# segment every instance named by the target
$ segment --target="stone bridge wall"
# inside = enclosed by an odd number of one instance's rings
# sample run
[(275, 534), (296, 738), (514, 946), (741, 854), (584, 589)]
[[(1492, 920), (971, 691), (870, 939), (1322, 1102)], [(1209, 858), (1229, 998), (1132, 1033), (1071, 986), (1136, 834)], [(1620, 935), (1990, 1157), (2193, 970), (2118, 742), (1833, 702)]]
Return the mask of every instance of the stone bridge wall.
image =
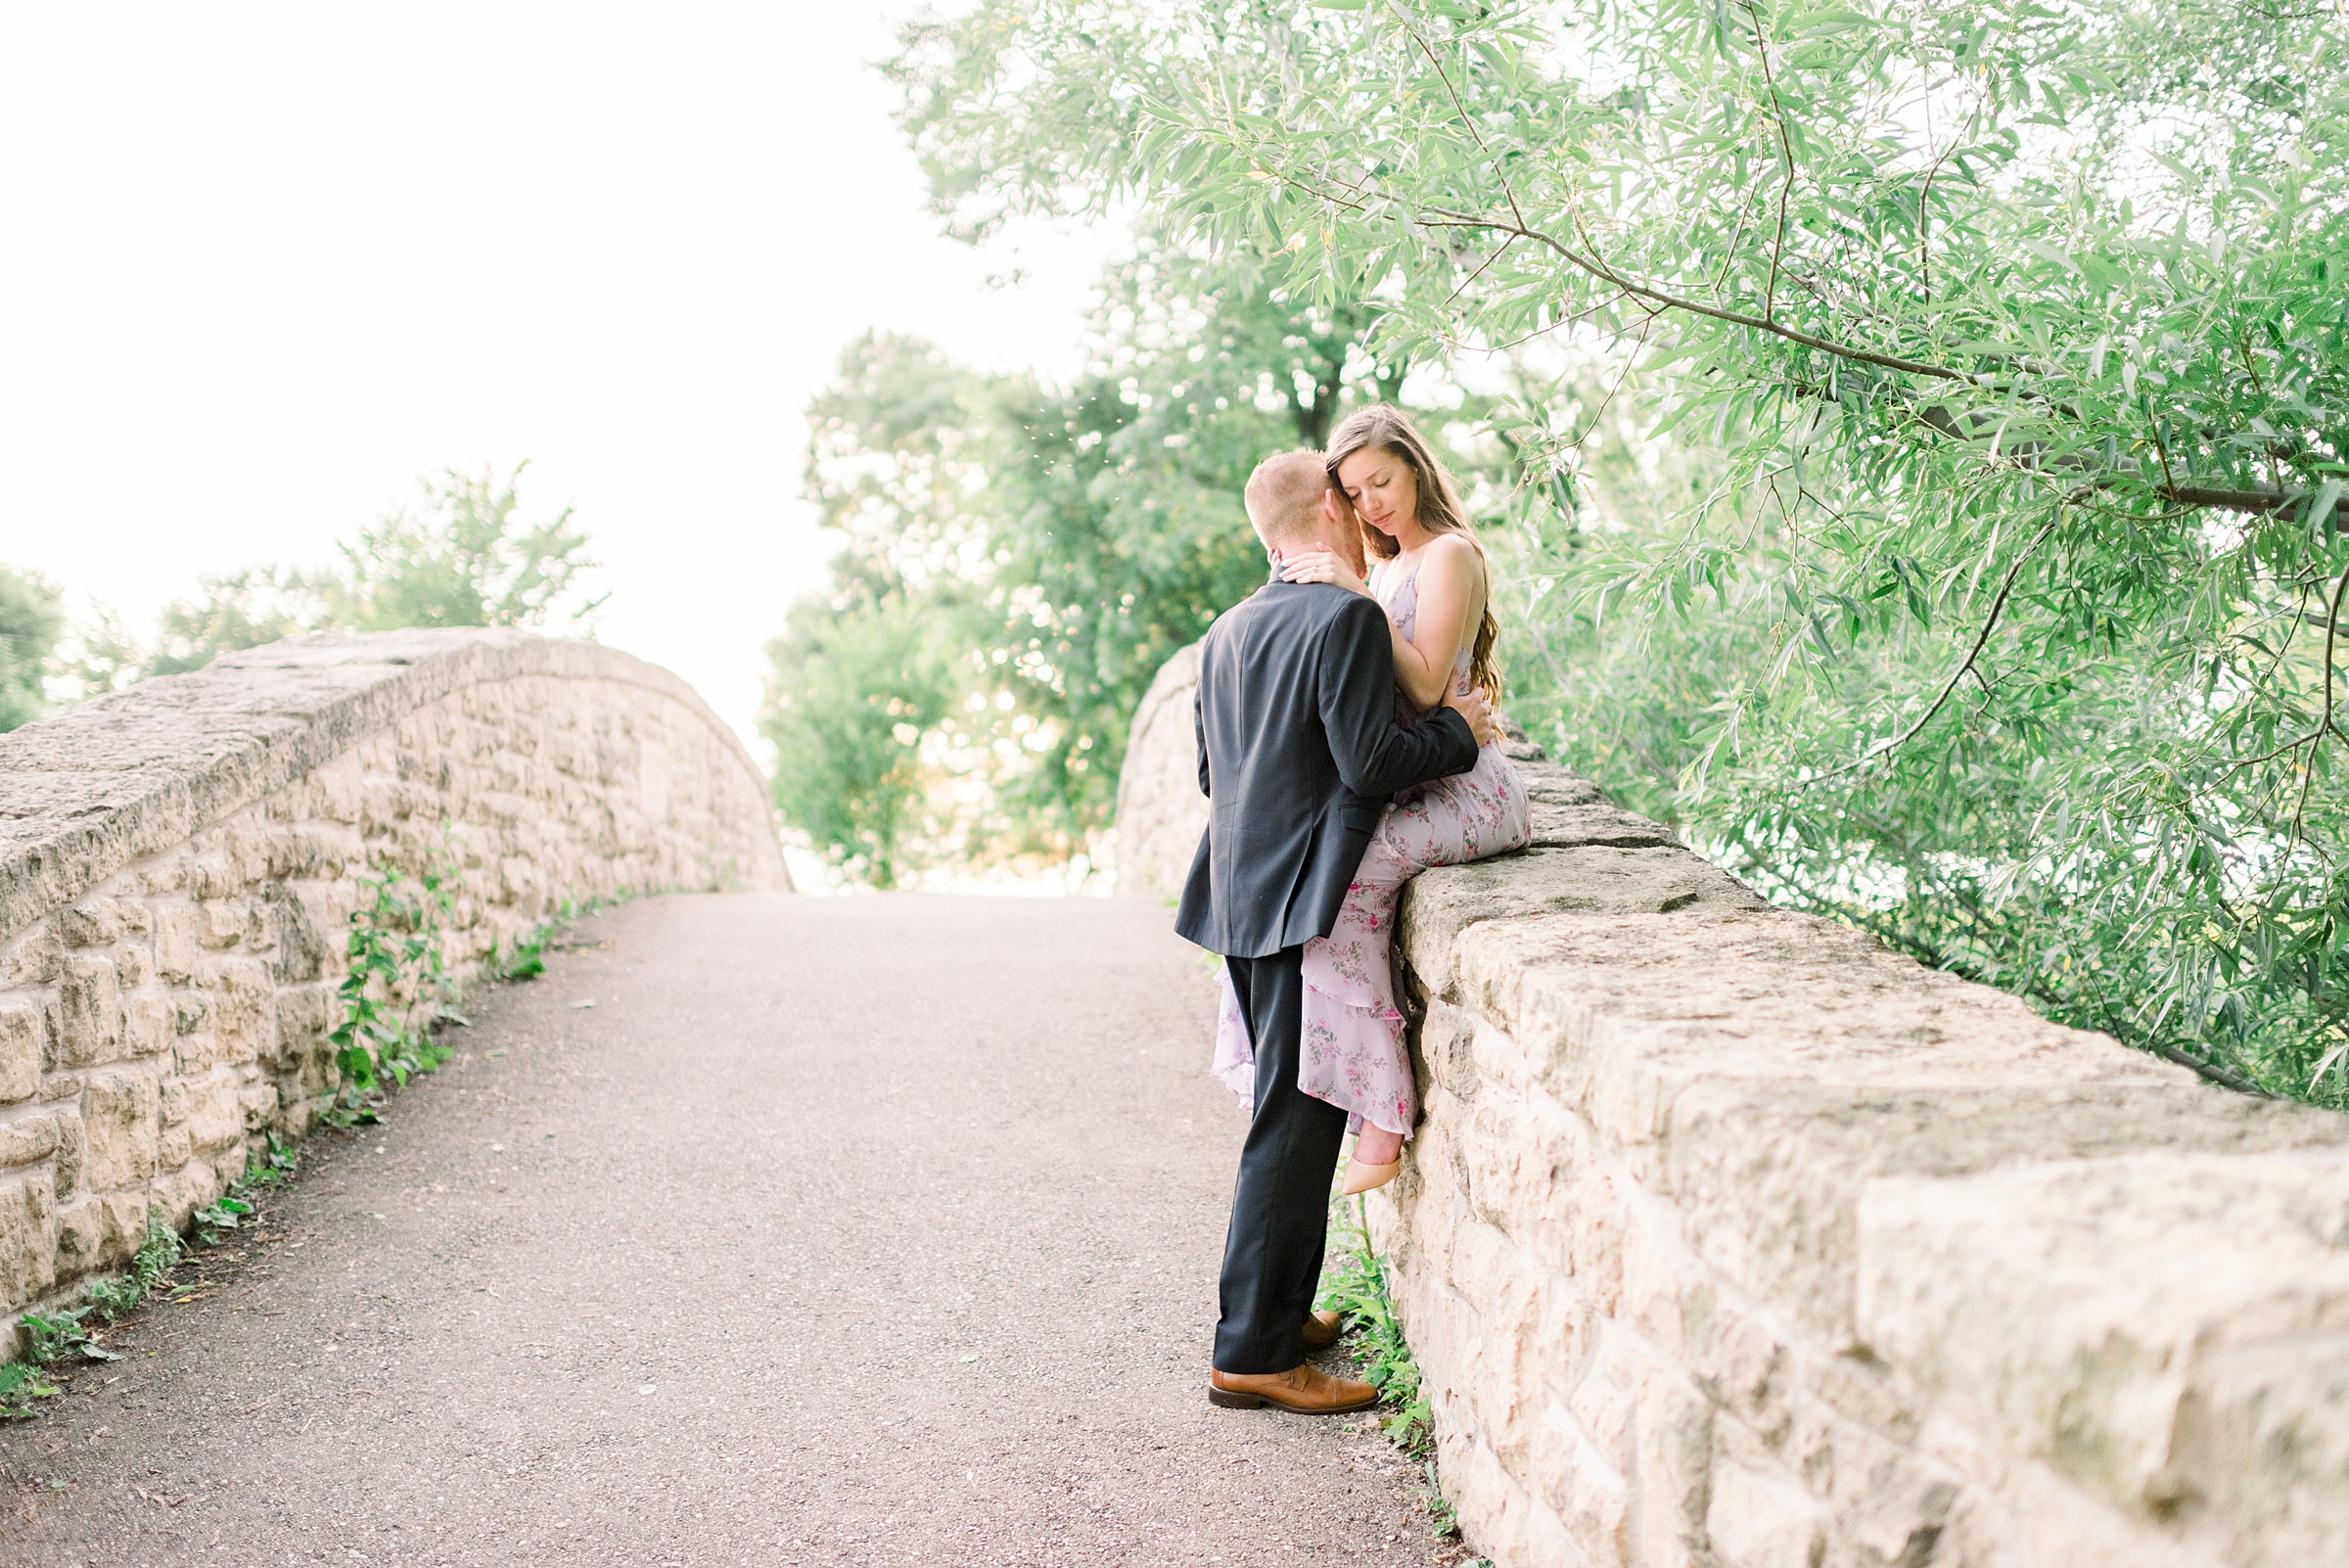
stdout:
[[(1368, 1211), (1437, 1415), (1442, 1476), (1471, 1543), (1505, 1568), (2294, 1568), (2349, 1561), (2349, 1118), (2232, 1094), (2106, 1038), (2050, 1025), (2007, 995), (1927, 970), (1831, 923), (1778, 909), (1523, 745), (1513, 751), (1535, 798), (1536, 845), (1526, 853), (1426, 874), (1405, 895), (1400, 926), (1426, 1115), (1404, 1174)], [(1188, 665), (1172, 665), (1137, 725), (1119, 852), (1140, 885), (1185, 859), (1205, 811), (1165, 783), (1189, 772)]]
[(338, 1085), (329, 1032), (362, 875), (387, 864), (412, 873), (436, 856), (457, 869), (460, 889), (442, 951), (452, 974), (465, 975), (569, 899), (680, 889), (787, 888), (763, 780), (738, 741), (681, 680), (610, 648), (489, 630), (304, 637), (227, 657), (195, 673), (153, 680), (0, 737), (0, 1309), (9, 1313), (68, 1297), (76, 1279), (119, 1265), (143, 1238), (151, 1212), (180, 1225), (243, 1170), (250, 1141), (266, 1130), (300, 1130)]

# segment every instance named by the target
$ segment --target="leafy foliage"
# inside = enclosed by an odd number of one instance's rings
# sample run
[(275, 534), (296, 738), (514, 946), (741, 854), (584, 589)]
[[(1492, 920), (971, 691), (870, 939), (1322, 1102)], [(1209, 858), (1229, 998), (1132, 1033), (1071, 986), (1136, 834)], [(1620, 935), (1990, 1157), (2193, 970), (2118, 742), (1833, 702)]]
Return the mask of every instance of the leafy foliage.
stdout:
[[(584, 555), (588, 540), (568, 508), (546, 521), (530, 523), (519, 518), (519, 484), (526, 463), (501, 482), (491, 470), (476, 476), (453, 471), (426, 484), (424, 513), (395, 512), (343, 546), (344, 568), (319, 582), (326, 624), (338, 629), (378, 630), (416, 626), (543, 626), (579, 575), (596, 564)], [(597, 597), (574, 612), (575, 619), (585, 619), (604, 601)]]
[[(519, 492), (526, 463), (502, 477), (490, 468), (475, 474), (452, 470), (424, 484), (421, 507), (397, 510), (340, 545), (341, 566), (314, 572), (275, 565), (200, 577), (198, 594), (165, 607), (153, 643), (143, 644), (103, 612), (76, 629), (74, 657), (50, 663), (87, 697), (117, 689), (138, 679), (198, 669), (219, 656), (311, 630), (368, 631), (419, 626), (587, 626), (606, 596), (580, 598), (581, 576), (594, 569), (587, 536), (569, 509), (535, 522), (523, 517)], [(0, 619), (7, 615), (5, 581), (0, 579)]]
[[(974, 233), (1016, 211), (1104, 212), (1126, 204), (1210, 254), (1279, 257), (1274, 285), (1317, 300), (1377, 300), (1380, 353), (1463, 366), (1501, 363), (1514, 383), (1489, 426), (1514, 472), (1481, 509), (1510, 557), (1522, 619), (1502, 639), (1521, 715), (1782, 899), (1864, 925), (1927, 960), (2019, 991), (2048, 1012), (2272, 1090), (2343, 1100), (2349, 1010), (2335, 624), (2349, 587), (2340, 514), (2349, 438), (2349, 73), (2332, 10), (2111, 0), (1905, 7), (1869, 0), (1597, 0), (1463, 7), (1421, 0), (1136, 8), (1095, 0), (997, 0), (909, 30), (897, 69), (943, 211)], [(1638, 504), (1592, 507), (1601, 405), (1632, 419), (1652, 470)], [(1621, 377), (1594, 400), (1586, 368)]]
[(38, 718), (46, 708), (45, 675), (65, 623), (57, 591), (37, 575), (17, 573), (0, 566), (0, 731), (8, 731)]
[(1351, 1225), (1342, 1222), (1331, 1229), (1341, 1240), (1317, 1303), (1318, 1309), (1343, 1314), (1346, 1331), (1359, 1336), (1355, 1346), (1362, 1361), (1362, 1377), (1376, 1388), (1389, 1410), (1379, 1417), (1381, 1429), (1407, 1453), (1422, 1458), (1433, 1451), (1432, 1407), (1420, 1389), (1421, 1373), (1394, 1312), (1386, 1267), (1371, 1244), (1360, 1199), (1357, 1198)]
[(761, 732), (775, 745), (774, 797), (784, 814), (861, 879), (886, 890), (898, 882), (925, 789), (919, 765), (924, 735), (945, 716), (955, 692), (935, 621), (904, 597), (892, 596), (840, 606), (806, 605), (794, 611), (789, 631), (769, 647), (772, 669)]
[(144, 656), (139, 672), (146, 675), (173, 674), (202, 668), (222, 653), (259, 646), (323, 625), (327, 620), (323, 596), (316, 582), (304, 575), (282, 567), (253, 569), (199, 578), (200, 594), (195, 600), (174, 600), (162, 613), (158, 641)]
[[(457, 880), (445, 854), (435, 854), (412, 882), (388, 865), (362, 881), (371, 896), (368, 903), (352, 914), (347, 946), (349, 967), (336, 993), (344, 1019), (329, 1036), (343, 1082), (325, 1118), (339, 1127), (377, 1121), (386, 1079), (402, 1087), (412, 1074), (434, 1072), (450, 1058), (452, 1048), (433, 1038), (431, 1027), (451, 996), (439, 938), (453, 915)], [(232, 1210), (220, 1225), (235, 1225)]]
[(1205, 270), (1180, 254), (1145, 244), (1105, 278), (1089, 369), (1069, 389), (962, 371), (923, 343), (875, 336), (847, 350), (838, 382), (810, 406), (809, 493), (845, 541), (829, 595), (795, 610), (789, 632), (773, 645), (767, 734), (778, 746), (777, 805), (852, 871), (887, 886), (913, 861), (1081, 853), (1110, 816), (1130, 717), (1162, 663), (1264, 580), (1264, 559), (1239, 498), (1249, 471), (1272, 450), (1321, 443), (1350, 401), (1392, 394), (1402, 371), (1360, 348), (1372, 312), (1296, 304), (1245, 264)]

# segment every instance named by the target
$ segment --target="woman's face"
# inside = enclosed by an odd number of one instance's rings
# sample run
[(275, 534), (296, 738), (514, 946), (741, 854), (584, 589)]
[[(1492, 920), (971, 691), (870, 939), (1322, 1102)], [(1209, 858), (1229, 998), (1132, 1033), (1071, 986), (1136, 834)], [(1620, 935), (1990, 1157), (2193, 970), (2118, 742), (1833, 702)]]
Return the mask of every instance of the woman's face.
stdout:
[(1367, 526), (1399, 539), (1405, 527), (1415, 522), (1416, 490), (1413, 473), (1403, 457), (1374, 445), (1353, 453), (1341, 462), (1338, 472), (1341, 487), (1359, 516)]

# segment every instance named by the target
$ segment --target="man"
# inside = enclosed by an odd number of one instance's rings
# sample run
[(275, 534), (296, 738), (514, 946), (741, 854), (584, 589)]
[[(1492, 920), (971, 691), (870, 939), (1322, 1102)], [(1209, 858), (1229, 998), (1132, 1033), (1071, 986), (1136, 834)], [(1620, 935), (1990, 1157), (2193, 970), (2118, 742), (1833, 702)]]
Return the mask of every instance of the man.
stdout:
[(1373, 600), (1334, 585), (1280, 580), (1283, 556), (1352, 540), (1318, 452), (1286, 452), (1260, 464), (1245, 488), (1246, 509), (1274, 568), (1271, 581), (1214, 623), (1204, 642), (1195, 706), (1201, 786), (1212, 810), (1178, 908), (1177, 933), (1225, 957), (1255, 1051), (1254, 1117), (1242, 1152), (1223, 1267), (1209, 1399), (1220, 1406), (1335, 1413), (1375, 1404), (1371, 1385), (1326, 1375), (1305, 1360), (1336, 1337), (1334, 1314), (1310, 1315), (1323, 1258), (1327, 1197), (1348, 1120), (1344, 1110), (1299, 1091), (1304, 944), (1329, 934), (1387, 796), (1408, 785), (1471, 769), (1493, 720), (1481, 695), (1457, 697), (1414, 727), (1399, 727), (1389, 622)]

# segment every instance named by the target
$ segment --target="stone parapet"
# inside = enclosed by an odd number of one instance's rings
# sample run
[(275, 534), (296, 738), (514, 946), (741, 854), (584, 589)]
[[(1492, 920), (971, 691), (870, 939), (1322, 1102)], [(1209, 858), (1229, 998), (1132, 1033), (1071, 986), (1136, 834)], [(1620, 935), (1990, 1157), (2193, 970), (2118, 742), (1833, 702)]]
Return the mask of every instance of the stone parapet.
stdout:
[(610, 648), (487, 629), (301, 637), (225, 657), (198, 672), (149, 681), (0, 737), (0, 1310), (12, 1313), (66, 1296), (80, 1278), (119, 1266), (143, 1238), (152, 1212), (179, 1225), (243, 1171), (250, 1142), (269, 1130), (300, 1131), (338, 1086), (331, 1045), (349, 923), (370, 873), (438, 865), (454, 875), (455, 906), (440, 943), (449, 972), (463, 977), (570, 900), (680, 889), (788, 888), (763, 779), (739, 742), (680, 679)]
[[(1398, 931), (1425, 1114), (1401, 1177), (1368, 1207), (1435, 1414), (1443, 1481), (1471, 1543), (1505, 1568), (2273, 1568), (2349, 1560), (2349, 1118), (2234, 1094), (2106, 1038), (2049, 1024), (2011, 996), (1924, 968), (1828, 921), (1778, 909), (1523, 744), (1511, 749), (1536, 800), (1537, 844), (1525, 853), (1425, 874), (1405, 893)], [(1173, 847), (1127, 844), (1124, 864), (1151, 864)], [(1172, 777), (1172, 761), (1143, 756), (1128, 763)]]

